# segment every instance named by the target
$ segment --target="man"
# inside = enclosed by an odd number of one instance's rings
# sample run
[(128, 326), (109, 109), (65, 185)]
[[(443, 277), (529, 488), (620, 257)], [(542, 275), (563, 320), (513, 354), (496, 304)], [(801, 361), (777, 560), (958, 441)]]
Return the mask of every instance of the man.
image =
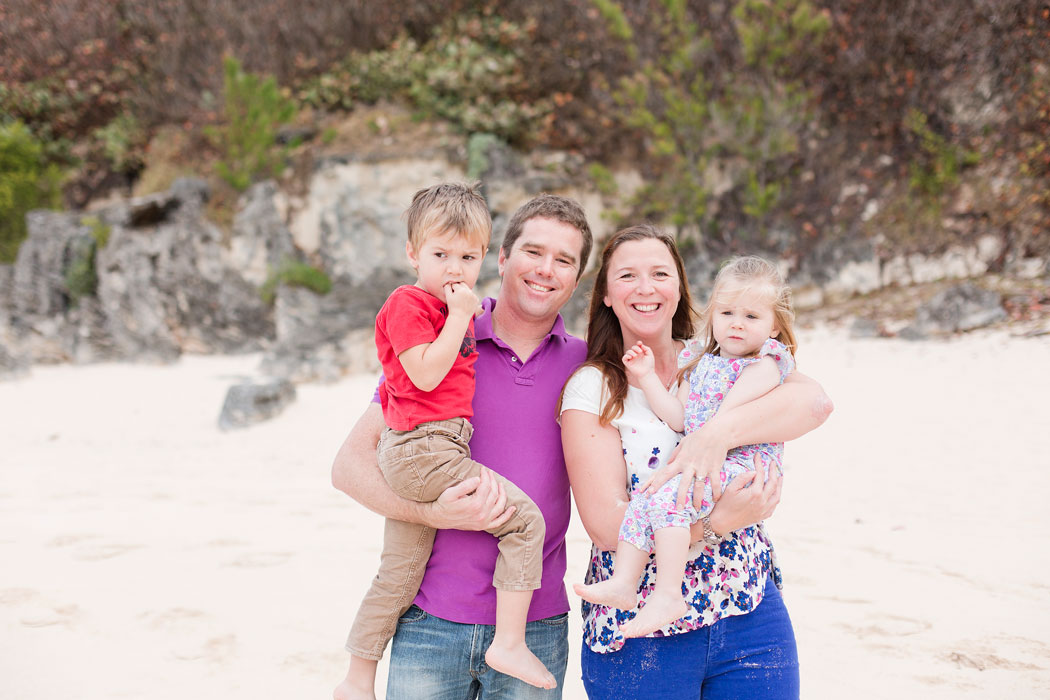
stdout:
[(471, 457), (499, 472), (529, 495), (542, 512), (546, 524), (541, 588), (533, 593), (526, 630), (526, 644), (556, 677), (558, 688), (544, 691), (487, 668), (483, 656), (492, 638), (496, 600), (491, 578), (498, 553), (496, 538), (478, 529), (490, 528), (508, 519), (513, 510), (505, 510), (505, 495), (488, 472), (449, 489), (434, 504), (405, 501), (392, 492), (376, 465), (375, 447), (385, 426), (380, 406), (374, 402), (361, 417), (337, 455), (333, 468), (333, 485), (385, 517), (438, 527), (429, 563), (413, 607), (403, 617), (392, 644), (387, 698), (402, 700), (443, 696), (520, 699), (561, 697), (567, 659), (567, 599), (563, 583), (566, 565), (564, 540), (570, 517), (569, 489), (555, 409), (563, 384), (587, 354), (584, 342), (567, 334), (559, 312), (578, 286), (593, 240), (583, 209), (571, 199), (542, 194), (517, 209), (510, 222), (497, 260), (502, 283), (497, 299), (486, 299), (474, 326), (478, 353)]

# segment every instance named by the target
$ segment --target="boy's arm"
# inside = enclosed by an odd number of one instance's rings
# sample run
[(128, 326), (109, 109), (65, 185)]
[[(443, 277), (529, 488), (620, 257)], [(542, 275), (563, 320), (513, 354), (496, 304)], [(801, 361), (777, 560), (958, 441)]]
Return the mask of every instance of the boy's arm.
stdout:
[(733, 408), (758, 398), (764, 395), (780, 384), (780, 372), (775, 361), (770, 357), (766, 356), (744, 368), (737, 380), (727, 393), (718, 411), (727, 411)]
[(478, 303), (476, 295), (465, 284), (457, 283), (447, 294), (449, 314), (443, 327), (434, 341), (414, 346), (403, 351), (398, 355), (398, 359), (411, 382), (421, 391), (428, 392), (437, 387), (452, 367), (461, 348), (463, 340)]
[(419, 503), (402, 498), (390, 488), (377, 464), (376, 447), (385, 425), (380, 404), (372, 403), (361, 416), (338, 451), (332, 466), (332, 485), (371, 510), (383, 516), (442, 529), (485, 530), (497, 527), (510, 518), (515, 509), (506, 505), (506, 495), (489, 470), (483, 469), (480, 477), (473, 477), (447, 489), (435, 502)]

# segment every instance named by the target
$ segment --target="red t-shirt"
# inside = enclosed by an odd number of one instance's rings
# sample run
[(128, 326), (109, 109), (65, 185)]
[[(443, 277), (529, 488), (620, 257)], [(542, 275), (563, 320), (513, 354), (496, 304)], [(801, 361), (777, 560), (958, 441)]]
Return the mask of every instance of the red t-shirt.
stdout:
[(412, 347), (436, 340), (447, 319), (448, 308), (445, 302), (419, 287), (407, 285), (398, 288), (391, 294), (377, 315), (375, 340), (385, 379), (378, 389), (386, 425), (395, 430), (408, 431), (425, 422), (460, 417), (471, 419), (474, 388), (474, 364), (477, 358), (473, 318), (470, 323), (453, 366), (437, 387), (428, 392), (421, 391), (412, 383), (398, 359), (399, 354)]

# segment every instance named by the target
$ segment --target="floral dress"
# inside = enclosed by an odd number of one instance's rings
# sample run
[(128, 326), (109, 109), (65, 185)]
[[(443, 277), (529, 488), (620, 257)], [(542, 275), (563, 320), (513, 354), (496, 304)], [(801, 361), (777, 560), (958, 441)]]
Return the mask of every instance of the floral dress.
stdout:
[[(684, 633), (712, 624), (723, 617), (748, 613), (760, 603), (768, 577), (780, 588), (781, 578), (771, 543), (760, 524), (729, 533), (716, 547), (699, 541), (691, 546), (683, 580), (683, 595), (690, 608), (685, 616), (649, 635), (655, 637)], [(681, 437), (653, 414), (641, 389), (629, 385), (622, 415), (611, 422), (620, 433), (626, 467), (627, 488), (631, 492), (653, 472), (664, 464)], [(625, 640), (618, 629), (636, 613), (582, 601), (584, 642), (593, 652), (604, 653), (620, 650)], [(599, 415), (605, 390), (604, 378), (596, 367), (583, 367), (570, 378), (563, 393), (562, 410), (576, 409)], [(615, 562), (615, 552), (600, 550), (592, 545), (591, 556), (585, 580), (588, 584), (610, 579)], [(655, 564), (652, 556), (642, 576), (637, 596), (638, 602), (644, 601), (652, 592), (655, 582)], [(701, 349), (692, 342), (679, 357), (679, 364), (687, 363)]]

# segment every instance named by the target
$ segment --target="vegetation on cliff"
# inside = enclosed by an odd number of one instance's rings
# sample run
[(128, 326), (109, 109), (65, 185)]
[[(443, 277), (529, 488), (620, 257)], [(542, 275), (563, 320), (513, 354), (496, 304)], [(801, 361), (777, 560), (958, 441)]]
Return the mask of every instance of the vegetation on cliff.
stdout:
[[(0, 130), (21, 144), (14, 166), (4, 159), (1, 188), (28, 194), (0, 198), (0, 221), (18, 220), (25, 207), (51, 204), (57, 167), (70, 173), (64, 192), (67, 205), (78, 206), (114, 187), (128, 187), (151, 157), (151, 138), (176, 128), (187, 148), (235, 188), (280, 169), (287, 158), (279, 127), (291, 119), (307, 139), (324, 142), (332, 119), (380, 99), (401, 101), (419, 118), (446, 120), (466, 135), (486, 134), (524, 148), (563, 148), (583, 154), (598, 187), (623, 216), (657, 218), (675, 227), (680, 236), (722, 249), (768, 247), (790, 256), (843, 237), (876, 236), (897, 250), (936, 247), (951, 239), (992, 233), (1015, 249), (1047, 252), (1050, 230), (1050, 8), (1024, 0), (964, 0), (949, 9), (920, 0), (567, 0), (561, 3), (455, 0), (450, 3), (286, 0), (247, 5), (236, 0), (57, 0), (47, 3), (9, 0), (0, 11)], [(611, 171), (625, 162), (639, 169), (646, 185), (635, 193), (617, 193)], [(17, 225), (5, 223), (2, 246), (17, 245)]]

